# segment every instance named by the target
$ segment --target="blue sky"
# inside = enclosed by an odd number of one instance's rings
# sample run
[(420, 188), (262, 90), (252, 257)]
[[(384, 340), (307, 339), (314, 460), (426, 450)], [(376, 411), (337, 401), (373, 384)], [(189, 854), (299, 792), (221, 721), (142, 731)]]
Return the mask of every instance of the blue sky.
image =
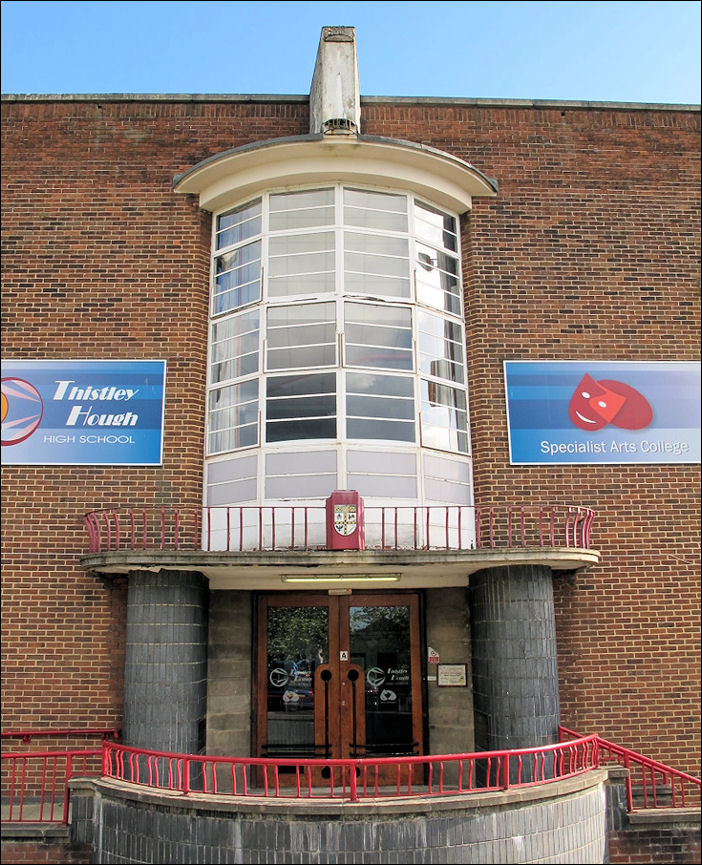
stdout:
[(361, 94), (372, 95), (568, 100), (700, 104), (700, 2), (426, 2), (188, 2), (181, 0), (146, 2), (40, 2), (9, 0), (2, 2), (2, 93), (165, 93), (308, 94), (322, 25), (356, 27)]

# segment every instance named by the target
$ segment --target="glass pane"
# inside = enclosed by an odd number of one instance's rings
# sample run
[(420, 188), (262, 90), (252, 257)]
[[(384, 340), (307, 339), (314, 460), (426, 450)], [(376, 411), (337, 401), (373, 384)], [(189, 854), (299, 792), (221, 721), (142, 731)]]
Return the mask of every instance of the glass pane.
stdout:
[(403, 232), (408, 231), (407, 208), (406, 196), (358, 190), (344, 189), (344, 224), (367, 228)]
[(260, 298), (261, 244), (259, 240), (231, 252), (217, 257), (215, 261), (216, 275), (215, 279), (213, 308), (215, 313), (226, 311)]
[(415, 230), (417, 237), (422, 239), (435, 246), (456, 252), (457, 248), (456, 219), (451, 216), (424, 204), (416, 202), (414, 211), (415, 217)]
[(287, 420), (275, 422), (268, 422), (266, 426), (266, 442), (279, 442), (279, 441), (332, 439), (336, 439), (336, 417), (330, 418), (317, 418), (310, 420)]
[(271, 277), (333, 271), (335, 257), (333, 251), (329, 252), (319, 252), (270, 258), (269, 269)]
[(444, 339), (459, 343), (462, 343), (462, 332), (460, 327), (457, 323), (421, 310), (418, 310), (418, 328), (421, 334), (425, 334), (429, 337), (433, 337), (437, 339)]
[(404, 606), (351, 606), (349, 614), (350, 646), (350, 660), (364, 669), (366, 694), (365, 707), (366, 743), (365, 756), (390, 756), (416, 753), (420, 743), (413, 741), (413, 718), (412, 711), (410, 621), (409, 608)]
[(293, 210), (297, 210), (309, 208), (315, 208), (333, 205), (334, 201), (334, 191), (331, 187), (327, 189), (305, 190), (302, 191), (271, 194), (269, 203), (271, 213), (275, 213)]
[(423, 418), (422, 423), (422, 443), (424, 447), (434, 448), (452, 452), (469, 453), (468, 438), (466, 433), (453, 429), (448, 429), (443, 427), (435, 426), (425, 423)]
[(318, 417), (330, 417), (335, 415), (336, 399), (334, 395), (313, 395), (305, 397), (296, 397), (292, 399), (267, 399), (267, 416), (269, 420), (275, 420), (291, 418)]
[(347, 325), (351, 322), (364, 324), (382, 324), (400, 328), (411, 329), (411, 313), (408, 307), (388, 306), (382, 306), (378, 304), (366, 304), (354, 302), (345, 304), (345, 316)]
[(272, 370), (287, 370), (297, 368), (326, 367), (333, 366), (336, 361), (336, 341), (326, 345), (275, 349), (269, 348), (267, 352), (267, 369)]
[(230, 252), (217, 256), (215, 263), (216, 273), (220, 274), (227, 271), (259, 260), (261, 252), (261, 241), (257, 241), (243, 246)]
[(404, 300), (410, 297), (410, 283), (409, 279), (387, 276), (371, 276), (354, 273), (347, 273), (344, 277), (344, 283), (348, 294), (374, 294), (383, 297), (392, 297)]
[(408, 239), (382, 235), (351, 232), (346, 231), (344, 235), (344, 246), (346, 251), (398, 257), (404, 260), (408, 259)]
[(256, 310), (235, 316), (216, 322), (212, 326), (212, 341), (213, 345), (232, 338), (258, 331), (259, 323), (259, 313), (257, 309)]
[(357, 366), (410, 371), (412, 367), (412, 356), (411, 351), (388, 348), (381, 348), (369, 346), (355, 346), (347, 344), (346, 349), (346, 363), (350, 366)]
[(419, 347), (420, 367), (421, 371), (437, 377), (461, 383), (464, 383), (463, 350), (461, 336), (461, 330), (458, 324), (428, 313), (420, 311), (418, 315), (419, 331)]
[(237, 377), (258, 372), (259, 326), (259, 311), (255, 310), (213, 324), (211, 331), (212, 356), (211, 379), (214, 383)]
[(287, 369), (320, 366), (332, 366), (336, 364), (337, 343), (336, 332), (336, 308), (334, 303), (325, 303), (270, 308), (268, 314), (267, 347), (267, 369)]
[(347, 373), (347, 414), (346, 433), (348, 438), (375, 439), (411, 442), (415, 441), (415, 415), (412, 378), (406, 377), (364, 375)]
[(253, 423), (257, 420), (258, 410), (258, 405), (256, 400), (249, 403), (242, 403), (235, 406), (220, 409), (212, 411), (210, 415), (210, 430), (214, 431), (226, 429), (249, 423)]
[(294, 306), (282, 306), (269, 309), (268, 314), (268, 328), (286, 327), (292, 325), (304, 325), (319, 322), (335, 322), (335, 303), (322, 303), (316, 304), (308, 303)]
[(347, 396), (347, 415), (357, 417), (399, 419), (414, 420), (414, 406), (412, 400), (396, 399), (374, 396), (351, 396)]
[(422, 411), (426, 411), (427, 407), (444, 406), (461, 413), (465, 414), (466, 410), (466, 397), (465, 392), (448, 386), (439, 384), (429, 381), (421, 381), (422, 393)]
[(272, 237), (270, 241), (270, 257), (275, 257), (318, 252), (326, 250), (334, 250), (335, 242), (333, 232), (324, 232), (322, 233), (315, 233), (288, 235), (277, 237)]
[(258, 380), (250, 380), (237, 385), (233, 385), (212, 391), (210, 395), (210, 410), (219, 409), (258, 399)]
[(334, 223), (334, 208), (333, 206), (324, 208), (312, 208), (305, 210), (276, 213), (271, 213), (269, 218), (270, 228), (271, 231), (282, 230), (291, 230), (308, 228), (332, 224)]
[(423, 444), (430, 447), (458, 451), (464, 453), (468, 452), (466, 396), (463, 391), (430, 381), (421, 381), (422, 394), (421, 423)]
[(313, 345), (330, 343), (335, 340), (335, 324), (322, 323), (320, 324), (307, 324), (303, 326), (269, 328), (267, 335), (268, 348), (274, 348), (291, 347), (299, 345)]
[(328, 636), (329, 620), (327, 607), (300, 606), (296, 607), (269, 607), (267, 625), (267, 740), (264, 751), (266, 756), (306, 756), (315, 753), (314, 709), (315, 701), (315, 668), (329, 660)]
[(388, 276), (403, 277), (408, 275), (409, 252), (407, 239), (401, 238), (393, 238), (385, 236), (369, 235), (364, 235), (346, 232), (344, 236), (345, 251), (344, 262), (345, 271), (366, 274), (375, 274)]
[(258, 423), (247, 426), (244, 426), (219, 432), (210, 433), (208, 440), (208, 452), (210, 455), (218, 453), (222, 453), (240, 448), (253, 446), (258, 443)]
[(362, 373), (347, 373), (346, 379), (347, 385), (347, 394), (368, 394), (405, 397), (413, 398), (414, 390), (412, 378), (405, 376), (378, 375)]
[(415, 427), (414, 422), (399, 422), (380, 420), (372, 420), (364, 418), (349, 418), (347, 420), (347, 438), (352, 439), (381, 440), (411, 442), (415, 442)]
[(238, 243), (255, 235), (261, 233), (261, 200), (259, 199), (254, 202), (242, 206), (219, 216), (217, 220), (217, 229), (216, 248), (220, 249)]
[(350, 294), (363, 294), (402, 299), (410, 298), (410, 278), (385, 277), (377, 275), (370, 275), (345, 273), (345, 291)]
[(336, 394), (336, 375), (332, 373), (311, 374), (269, 377), (267, 381), (267, 392), (268, 398), (276, 398), (307, 395), (316, 393), (323, 394)]
[(432, 283), (420, 279), (418, 274), (417, 287), (417, 301), (424, 304), (457, 316), (462, 315), (462, 310), (458, 284), (455, 278), (442, 275), (442, 279)]
[(258, 371), (258, 352), (250, 354), (242, 355), (234, 359), (219, 363), (213, 364), (211, 372), (211, 377), (212, 383), (217, 383), (247, 375), (253, 374)]
[(233, 310), (260, 299), (260, 279), (243, 286), (221, 294), (214, 298), (213, 309), (213, 314), (216, 314)]
[(389, 211), (399, 213), (407, 213), (407, 203), (406, 196), (395, 194), (349, 188), (344, 188), (344, 204), (355, 207)]
[(347, 323), (344, 331), (346, 340), (350, 343), (364, 345), (385, 346), (399, 348), (412, 348), (411, 329), (402, 329), (371, 325), (351, 324)]
[(213, 362), (217, 362), (245, 354), (249, 354), (258, 350), (259, 335), (257, 330), (236, 337), (213, 343), (212, 352), (212, 358)]
[(333, 292), (335, 288), (335, 275), (333, 271), (328, 273), (318, 273), (290, 276), (273, 277), (268, 279), (268, 294), (270, 298), (285, 297), (290, 297), (298, 295), (319, 295)]

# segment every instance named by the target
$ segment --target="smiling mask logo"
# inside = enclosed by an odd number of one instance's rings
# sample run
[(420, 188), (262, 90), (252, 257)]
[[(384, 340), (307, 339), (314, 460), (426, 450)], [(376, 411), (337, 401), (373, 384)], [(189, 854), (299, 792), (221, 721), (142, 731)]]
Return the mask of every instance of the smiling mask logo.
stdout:
[(643, 429), (651, 423), (653, 414), (650, 404), (638, 391), (626, 384), (613, 380), (604, 380), (596, 381), (587, 373), (579, 383), (570, 401), (569, 408), (569, 416), (574, 425), (584, 430), (595, 431), (611, 424), (619, 428), (631, 430)]

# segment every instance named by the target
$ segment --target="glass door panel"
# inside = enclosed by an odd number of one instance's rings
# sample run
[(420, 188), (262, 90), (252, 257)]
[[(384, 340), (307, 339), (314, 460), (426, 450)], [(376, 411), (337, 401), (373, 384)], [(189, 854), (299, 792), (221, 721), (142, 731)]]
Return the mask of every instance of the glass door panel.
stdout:
[(419, 602), (416, 593), (381, 594), (357, 593), (343, 596), (308, 594), (263, 595), (259, 600), (257, 674), (257, 754), (270, 757), (331, 758), (389, 757), (422, 753), (422, 702), (419, 639)]
[(416, 754), (420, 743), (414, 740), (411, 667), (410, 608), (403, 606), (349, 606), (349, 634), (350, 660), (365, 672), (365, 743), (350, 756), (391, 756)]
[(298, 605), (291, 606), (268, 606), (266, 626), (266, 728), (263, 752), (265, 756), (293, 757), (298, 756), (327, 756), (324, 752), (320, 753), (315, 738), (316, 669), (329, 658), (329, 606)]

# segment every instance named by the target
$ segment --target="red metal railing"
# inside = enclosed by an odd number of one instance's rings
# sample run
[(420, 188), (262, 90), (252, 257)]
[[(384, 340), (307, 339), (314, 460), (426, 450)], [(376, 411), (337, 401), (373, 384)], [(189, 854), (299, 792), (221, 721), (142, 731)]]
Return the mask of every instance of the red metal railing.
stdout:
[[(69, 818), (69, 779), (78, 776), (105, 776), (147, 787), (176, 791), (183, 794), (200, 793), (262, 798), (331, 799), (354, 802), (369, 798), (439, 796), (488, 792), (550, 783), (587, 772), (611, 760), (630, 769), (627, 791), (627, 809), (634, 811), (631, 771), (637, 764), (642, 771), (643, 808), (699, 806), (700, 780), (593, 735), (582, 737), (564, 727), (559, 727), (559, 744), (508, 751), (486, 751), (465, 754), (390, 758), (324, 759), (226, 758), (150, 751), (124, 746), (108, 741), (114, 730), (40, 731), (2, 734), (23, 739), (59, 733), (103, 735), (102, 749), (30, 752), (2, 754), (3, 796), (3, 823), (67, 823)], [(661, 786), (667, 785), (666, 803), (661, 802)]]
[[(326, 510), (320, 506), (230, 506), (192, 509), (166, 508), (129, 508), (122, 511), (107, 509), (89, 512), (83, 517), (91, 552), (159, 549), (163, 550), (246, 551), (320, 550), (326, 548)], [(366, 549), (465, 550), (501, 547), (540, 547), (589, 548), (594, 514), (590, 508), (564, 505), (500, 506), (371, 506), (365, 508)]]
[[(631, 812), (635, 810), (634, 791), (640, 790), (641, 808), (666, 808), (699, 807), (701, 782), (698, 778), (667, 766), (631, 750), (614, 744), (598, 736), (597, 743), (601, 763), (612, 763), (625, 767), (628, 771), (626, 783), (627, 809)], [(559, 741), (566, 741), (568, 737), (579, 739), (579, 734), (560, 725), (559, 730)]]
[[(97, 748), (64, 749), (54, 748), (40, 751), (24, 750), (14, 753), (2, 753), (2, 821), (12, 823), (68, 823), (70, 802), (68, 782), (74, 776), (100, 776), (103, 762), (103, 750), (101, 746)], [(52, 729), (1, 733), (3, 739), (17, 739), (22, 744), (29, 744), (35, 738), (60, 740), (99, 736), (102, 741), (120, 736), (117, 728)]]
[(584, 773), (598, 766), (597, 737), (593, 736), (537, 748), (452, 755), (383, 758), (329, 759), (229, 758), (156, 752), (105, 743), (103, 775), (130, 783), (181, 792), (272, 798), (330, 798), (354, 802), (369, 798), (439, 796), (485, 792), (545, 784)]

